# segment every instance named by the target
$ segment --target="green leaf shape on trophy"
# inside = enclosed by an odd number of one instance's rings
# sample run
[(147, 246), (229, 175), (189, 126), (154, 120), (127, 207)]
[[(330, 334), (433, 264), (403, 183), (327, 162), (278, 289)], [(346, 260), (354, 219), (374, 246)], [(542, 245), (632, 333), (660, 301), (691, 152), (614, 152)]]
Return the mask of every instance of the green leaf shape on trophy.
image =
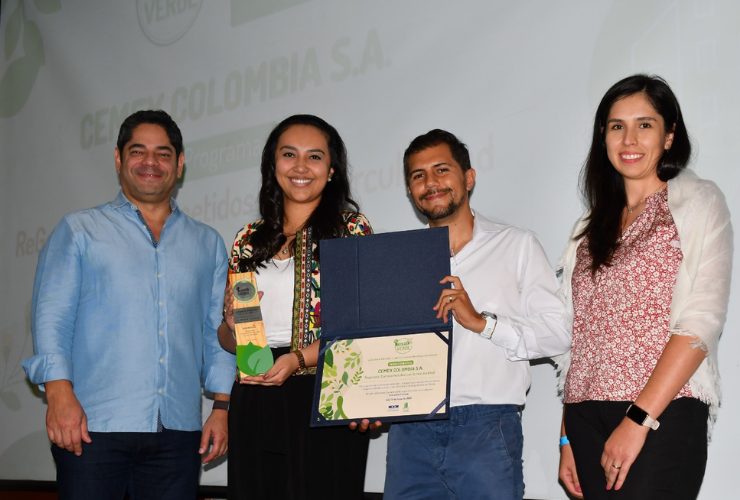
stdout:
[(246, 345), (237, 345), (236, 351), (237, 365), (239, 369), (244, 373), (251, 375), (256, 375), (255, 373), (251, 373), (249, 366), (248, 360), (250, 356), (260, 349), (260, 347), (250, 343)]
[(5, 31), (5, 58), (8, 59), (12, 54), (20, 38), (22, 25), (21, 4), (22, 0), (19, 0), (16, 8), (9, 16)]
[(252, 353), (247, 359), (247, 363), (250, 369), (254, 373), (249, 373), (256, 375), (263, 374), (271, 368), (274, 364), (274, 359), (269, 345), (264, 347), (258, 347), (258, 350)]
[(61, 9), (61, 4), (60, 0), (33, 0), (36, 9), (43, 13), (47, 14), (52, 13), (57, 11)]
[(324, 361), (329, 367), (333, 367), (334, 366), (333, 353), (332, 349), (327, 349), (325, 354), (325, 358)]

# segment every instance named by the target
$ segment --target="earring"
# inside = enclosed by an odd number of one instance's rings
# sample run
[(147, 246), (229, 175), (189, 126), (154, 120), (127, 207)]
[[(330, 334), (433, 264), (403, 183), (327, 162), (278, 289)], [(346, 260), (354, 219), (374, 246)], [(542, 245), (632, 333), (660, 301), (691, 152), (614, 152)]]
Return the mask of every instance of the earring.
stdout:
[(331, 175), (328, 179), (328, 182), (331, 182), (332, 178)]

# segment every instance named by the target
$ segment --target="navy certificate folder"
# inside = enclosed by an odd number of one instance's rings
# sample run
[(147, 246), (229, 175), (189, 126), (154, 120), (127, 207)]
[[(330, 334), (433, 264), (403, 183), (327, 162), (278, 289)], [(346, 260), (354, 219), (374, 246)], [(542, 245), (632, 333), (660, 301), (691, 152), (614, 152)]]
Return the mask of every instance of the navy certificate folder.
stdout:
[(433, 308), (445, 286), (438, 282), (450, 273), (449, 240), (448, 229), (444, 227), (380, 234), (361, 237), (321, 240), (321, 283), (322, 339), (351, 336), (360, 337), (398, 333), (447, 328), (442, 319), (437, 319)]
[[(404, 420), (422, 420), (426, 418), (447, 418), (449, 395), (449, 374), (452, 321), (444, 322), (433, 308), (444, 289), (449, 287), (438, 282), (450, 273), (449, 229), (443, 227), (320, 241), (321, 269), (321, 344), (311, 426), (345, 424), (359, 419), (341, 415), (341, 406), (332, 408), (332, 412), (326, 413), (325, 393), (320, 401), (319, 394), (331, 381), (330, 374), (324, 373), (325, 367), (332, 367), (333, 363), (325, 364), (327, 356), (332, 360), (335, 356), (326, 351), (338, 340), (365, 339), (394, 336), (393, 342), (402, 343), (418, 334), (436, 335), (444, 344), (446, 391), (440, 398), (440, 406), (429, 414), (417, 415), (399, 413), (398, 417), (383, 415), (362, 415), (362, 418), (377, 418), (385, 422)], [(349, 377), (345, 373), (343, 384), (351, 384), (352, 372)], [(353, 359), (343, 358), (344, 367)], [(364, 373), (365, 381), (371, 377)]]

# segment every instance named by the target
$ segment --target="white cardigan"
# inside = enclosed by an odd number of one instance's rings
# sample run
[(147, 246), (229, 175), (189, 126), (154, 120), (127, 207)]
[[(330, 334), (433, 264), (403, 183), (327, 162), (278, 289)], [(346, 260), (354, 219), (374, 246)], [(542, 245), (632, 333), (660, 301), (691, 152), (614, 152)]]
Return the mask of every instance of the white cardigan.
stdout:
[[(726, 318), (729, 296), (733, 249), (733, 235), (728, 208), (723, 194), (713, 181), (699, 179), (692, 170), (685, 170), (668, 182), (668, 207), (676, 225), (683, 255), (674, 287), (670, 311), (669, 330), (670, 335), (685, 335), (697, 338), (694, 345), (707, 351), (707, 356), (689, 381), (692, 392), (709, 406), (709, 433), (716, 418), (721, 396), (717, 354), (718, 342)], [(563, 274), (559, 293), (566, 305), (566, 315), (572, 329), (573, 318), (572, 287), (572, 275), (575, 264), (577, 248), (581, 240), (575, 238), (585, 226), (585, 213), (578, 222), (558, 264), (558, 272)], [(566, 376), (570, 363), (570, 352), (555, 359), (559, 373), (559, 393), (563, 394)]]

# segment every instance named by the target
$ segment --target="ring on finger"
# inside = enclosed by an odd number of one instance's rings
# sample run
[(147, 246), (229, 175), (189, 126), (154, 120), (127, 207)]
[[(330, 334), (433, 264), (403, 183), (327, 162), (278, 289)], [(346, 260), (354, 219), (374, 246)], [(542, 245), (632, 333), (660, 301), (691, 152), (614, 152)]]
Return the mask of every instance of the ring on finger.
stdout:
[(448, 295), (448, 301), (451, 302), (452, 302), (453, 298), (453, 296), (452, 295)]
[(621, 468), (621, 466), (618, 466), (614, 464), (612, 464), (611, 467), (617, 470), (620, 470)]

